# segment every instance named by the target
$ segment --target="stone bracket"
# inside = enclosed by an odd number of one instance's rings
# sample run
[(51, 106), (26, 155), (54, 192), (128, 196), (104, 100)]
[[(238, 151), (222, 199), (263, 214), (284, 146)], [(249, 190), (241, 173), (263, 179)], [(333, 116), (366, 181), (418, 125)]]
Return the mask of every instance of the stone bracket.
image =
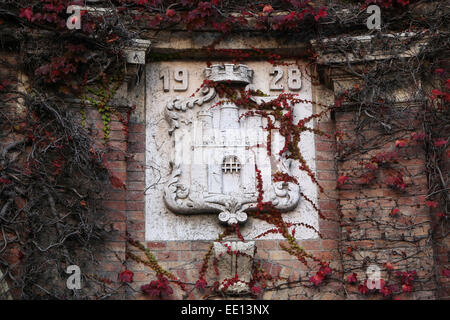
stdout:
[(118, 89), (112, 103), (116, 105), (127, 105), (128, 98), (128, 94), (135, 84), (140, 70), (140, 65), (145, 65), (146, 59), (146, 55), (152, 43), (148, 40), (138, 39), (133, 39), (131, 45), (124, 48), (124, 51), (127, 63), (125, 67), (124, 82)]
[(214, 254), (217, 261), (217, 267), (219, 271), (220, 283), (219, 289), (224, 289), (229, 280), (233, 279), (237, 275), (239, 279), (235, 282), (230, 284), (224, 291), (226, 294), (235, 295), (245, 294), (250, 292), (250, 288), (248, 284), (251, 280), (252, 274), (253, 261), (256, 247), (255, 241), (250, 241), (246, 242), (240, 241), (227, 241), (223, 242), (214, 242)]

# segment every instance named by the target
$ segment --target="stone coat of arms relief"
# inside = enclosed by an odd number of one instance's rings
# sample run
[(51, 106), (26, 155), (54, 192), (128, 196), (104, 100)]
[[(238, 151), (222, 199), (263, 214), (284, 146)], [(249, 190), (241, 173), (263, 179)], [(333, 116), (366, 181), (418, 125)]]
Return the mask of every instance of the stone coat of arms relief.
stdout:
[[(304, 100), (312, 100), (311, 82), (302, 80), (300, 71), (293, 67), (272, 67), (259, 62), (237, 65), (231, 64), (213, 65), (205, 69), (202, 62), (186, 61), (182, 62), (162, 62), (148, 66), (146, 157), (146, 241), (213, 240), (223, 231), (223, 225), (241, 224), (240, 230), (246, 241), (230, 238), (214, 242), (213, 250), (220, 273), (220, 284), (238, 274), (240, 280), (228, 287), (226, 293), (237, 294), (248, 292), (256, 241), (251, 240), (273, 227), (260, 219), (248, 219), (248, 215), (258, 207), (258, 199), (262, 188), (263, 202), (270, 202), (287, 217), (288, 222), (317, 226), (317, 216), (307, 201), (301, 201), (301, 192), (315, 200), (317, 191), (307, 175), (299, 170), (298, 164), (279, 155), (284, 145), (284, 138), (276, 129), (267, 131), (267, 119), (259, 115), (248, 114), (248, 109), (239, 107), (231, 101), (220, 97), (215, 88), (200, 85), (206, 80), (246, 89), (260, 90), (270, 95), (251, 97), (258, 104), (275, 99), (282, 90), (288, 89)], [(302, 142), (299, 146), (309, 165), (314, 170), (315, 147), (313, 134), (302, 132)], [(294, 105), (294, 116), (299, 120), (312, 115), (312, 105), (305, 104)], [(291, 175), (301, 182), (300, 186), (292, 182), (274, 182), (272, 176), (278, 172)], [(310, 229), (300, 229), (296, 234), (298, 238), (309, 239), (315, 236)], [(268, 134), (272, 143), (270, 155), (267, 149)], [(238, 255), (228, 255), (229, 250), (242, 253)], [(274, 238), (278, 236), (270, 234), (267, 238)], [(283, 71), (287, 77), (281, 78)]]
[[(164, 113), (169, 126), (167, 138), (173, 140), (174, 154), (170, 160), (172, 168), (171, 176), (164, 189), (164, 198), (167, 208), (174, 213), (186, 215), (202, 213), (216, 213), (220, 222), (230, 225), (247, 222), (247, 212), (257, 209), (258, 197), (256, 169), (260, 170), (263, 184), (264, 196), (263, 201), (271, 201), (277, 210), (286, 211), (294, 209), (299, 201), (299, 186), (291, 182), (272, 182), (272, 175), (277, 172), (291, 174), (291, 162), (278, 155), (284, 143), (282, 136), (275, 130), (269, 133), (263, 129), (266, 125), (265, 120), (260, 115), (243, 116), (249, 110), (240, 108), (231, 102), (216, 103), (221, 100), (217, 95), (214, 88), (204, 86), (198, 94), (186, 99), (172, 98), (168, 101)], [(253, 70), (244, 65), (224, 64), (226, 65), (213, 65), (203, 71), (207, 80), (251, 88), (253, 79)], [(267, 134), (271, 134), (273, 152), (269, 156), (266, 148)], [(253, 97), (256, 103), (276, 97)]]

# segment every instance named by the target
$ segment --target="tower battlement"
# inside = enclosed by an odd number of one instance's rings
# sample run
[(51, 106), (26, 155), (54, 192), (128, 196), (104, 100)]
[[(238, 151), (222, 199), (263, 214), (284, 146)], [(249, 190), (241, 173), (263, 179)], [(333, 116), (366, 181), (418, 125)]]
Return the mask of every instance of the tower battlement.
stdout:
[(237, 65), (233, 64), (227, 64), (221, 65), (217, 64), (205, 69), (205, 75), (207, 79), (217, 82), (225, 82), (230, 81), (230, 82), (247, 84), (252, 83), (254, 71), (247, 66), (242, 64)]

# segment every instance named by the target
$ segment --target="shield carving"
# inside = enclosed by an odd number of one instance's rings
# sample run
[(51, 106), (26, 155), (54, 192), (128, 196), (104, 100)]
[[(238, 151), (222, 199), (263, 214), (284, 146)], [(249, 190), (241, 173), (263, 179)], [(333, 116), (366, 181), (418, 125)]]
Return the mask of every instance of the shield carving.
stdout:
[[(273, 176), (276, 172), (291, 174), (291, 162), (278, 154), (284, 143), (284, 139), (276, 130), (266, 131), (266, 119), (258, 115), (243, 116), (248, 110), (239, 107), (231, 102), (221, 102), (213, 87), (203, 87), (199, 92), (186, 99), (172, 98), (168, 101), (164, 111), (169, 127), (167, 137), (174, 147), (173, 157), (170, 161), (172, 169), (169, 179), (164, 188), (164, 200), (168, 209), (174, 213), (186, 215), (204, 213), (217, 214), (220, 222), (227, 224), (246, 223), (249, 212), (257, 209), (259, 197), (263, 196), (262, 202), (271, 201), (275, 208), (283, 212), (293, 210), (298, 205), (300, 194), (299, 186), (291, 182), (273, 182)], [(253, 71), (245, 65), (224, 64), (226, 65), (213, 65), (203, 71), (206, 79), (231, 85), (251, 87), (253, 79)], [(273, 152), (269, 155), (266, 145), (268, 134), (271, 134), (271, 147)], [(257, 103), (274, 97), (254, 97)]]

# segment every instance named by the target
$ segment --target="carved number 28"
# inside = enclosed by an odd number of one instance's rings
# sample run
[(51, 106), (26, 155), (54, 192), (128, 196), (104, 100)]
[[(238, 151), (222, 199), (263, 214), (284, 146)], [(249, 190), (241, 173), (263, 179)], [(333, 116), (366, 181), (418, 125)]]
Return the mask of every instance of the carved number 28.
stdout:
[[(297, 68), (292, 68), (292, 67), (288, 69), (288, 88), (291, 90), (297, 90), (301, 89), (301, 71)], [(283, 76), (283, 69), (280, 67), (274, 67), (270, 74), (270, 75), (274, 75), (270, 83), (270, 90), (282, 90), (284, 89), (284, 85), (282, 83), (278, 83), (282, 80)]]
[[(188, 70), (184, 68), (175, 68), (173, 74), (173, 78), (176, 82), (173, 86), (173, 90), (176, 91), (186, 91), (188, 88), (188, 76), (189, 78)], [(165, 69), (160, 72), (160, 77), (163, 81), (163, 90), (167, 93), (170, 89), (170, 74), (169, 69)]]

